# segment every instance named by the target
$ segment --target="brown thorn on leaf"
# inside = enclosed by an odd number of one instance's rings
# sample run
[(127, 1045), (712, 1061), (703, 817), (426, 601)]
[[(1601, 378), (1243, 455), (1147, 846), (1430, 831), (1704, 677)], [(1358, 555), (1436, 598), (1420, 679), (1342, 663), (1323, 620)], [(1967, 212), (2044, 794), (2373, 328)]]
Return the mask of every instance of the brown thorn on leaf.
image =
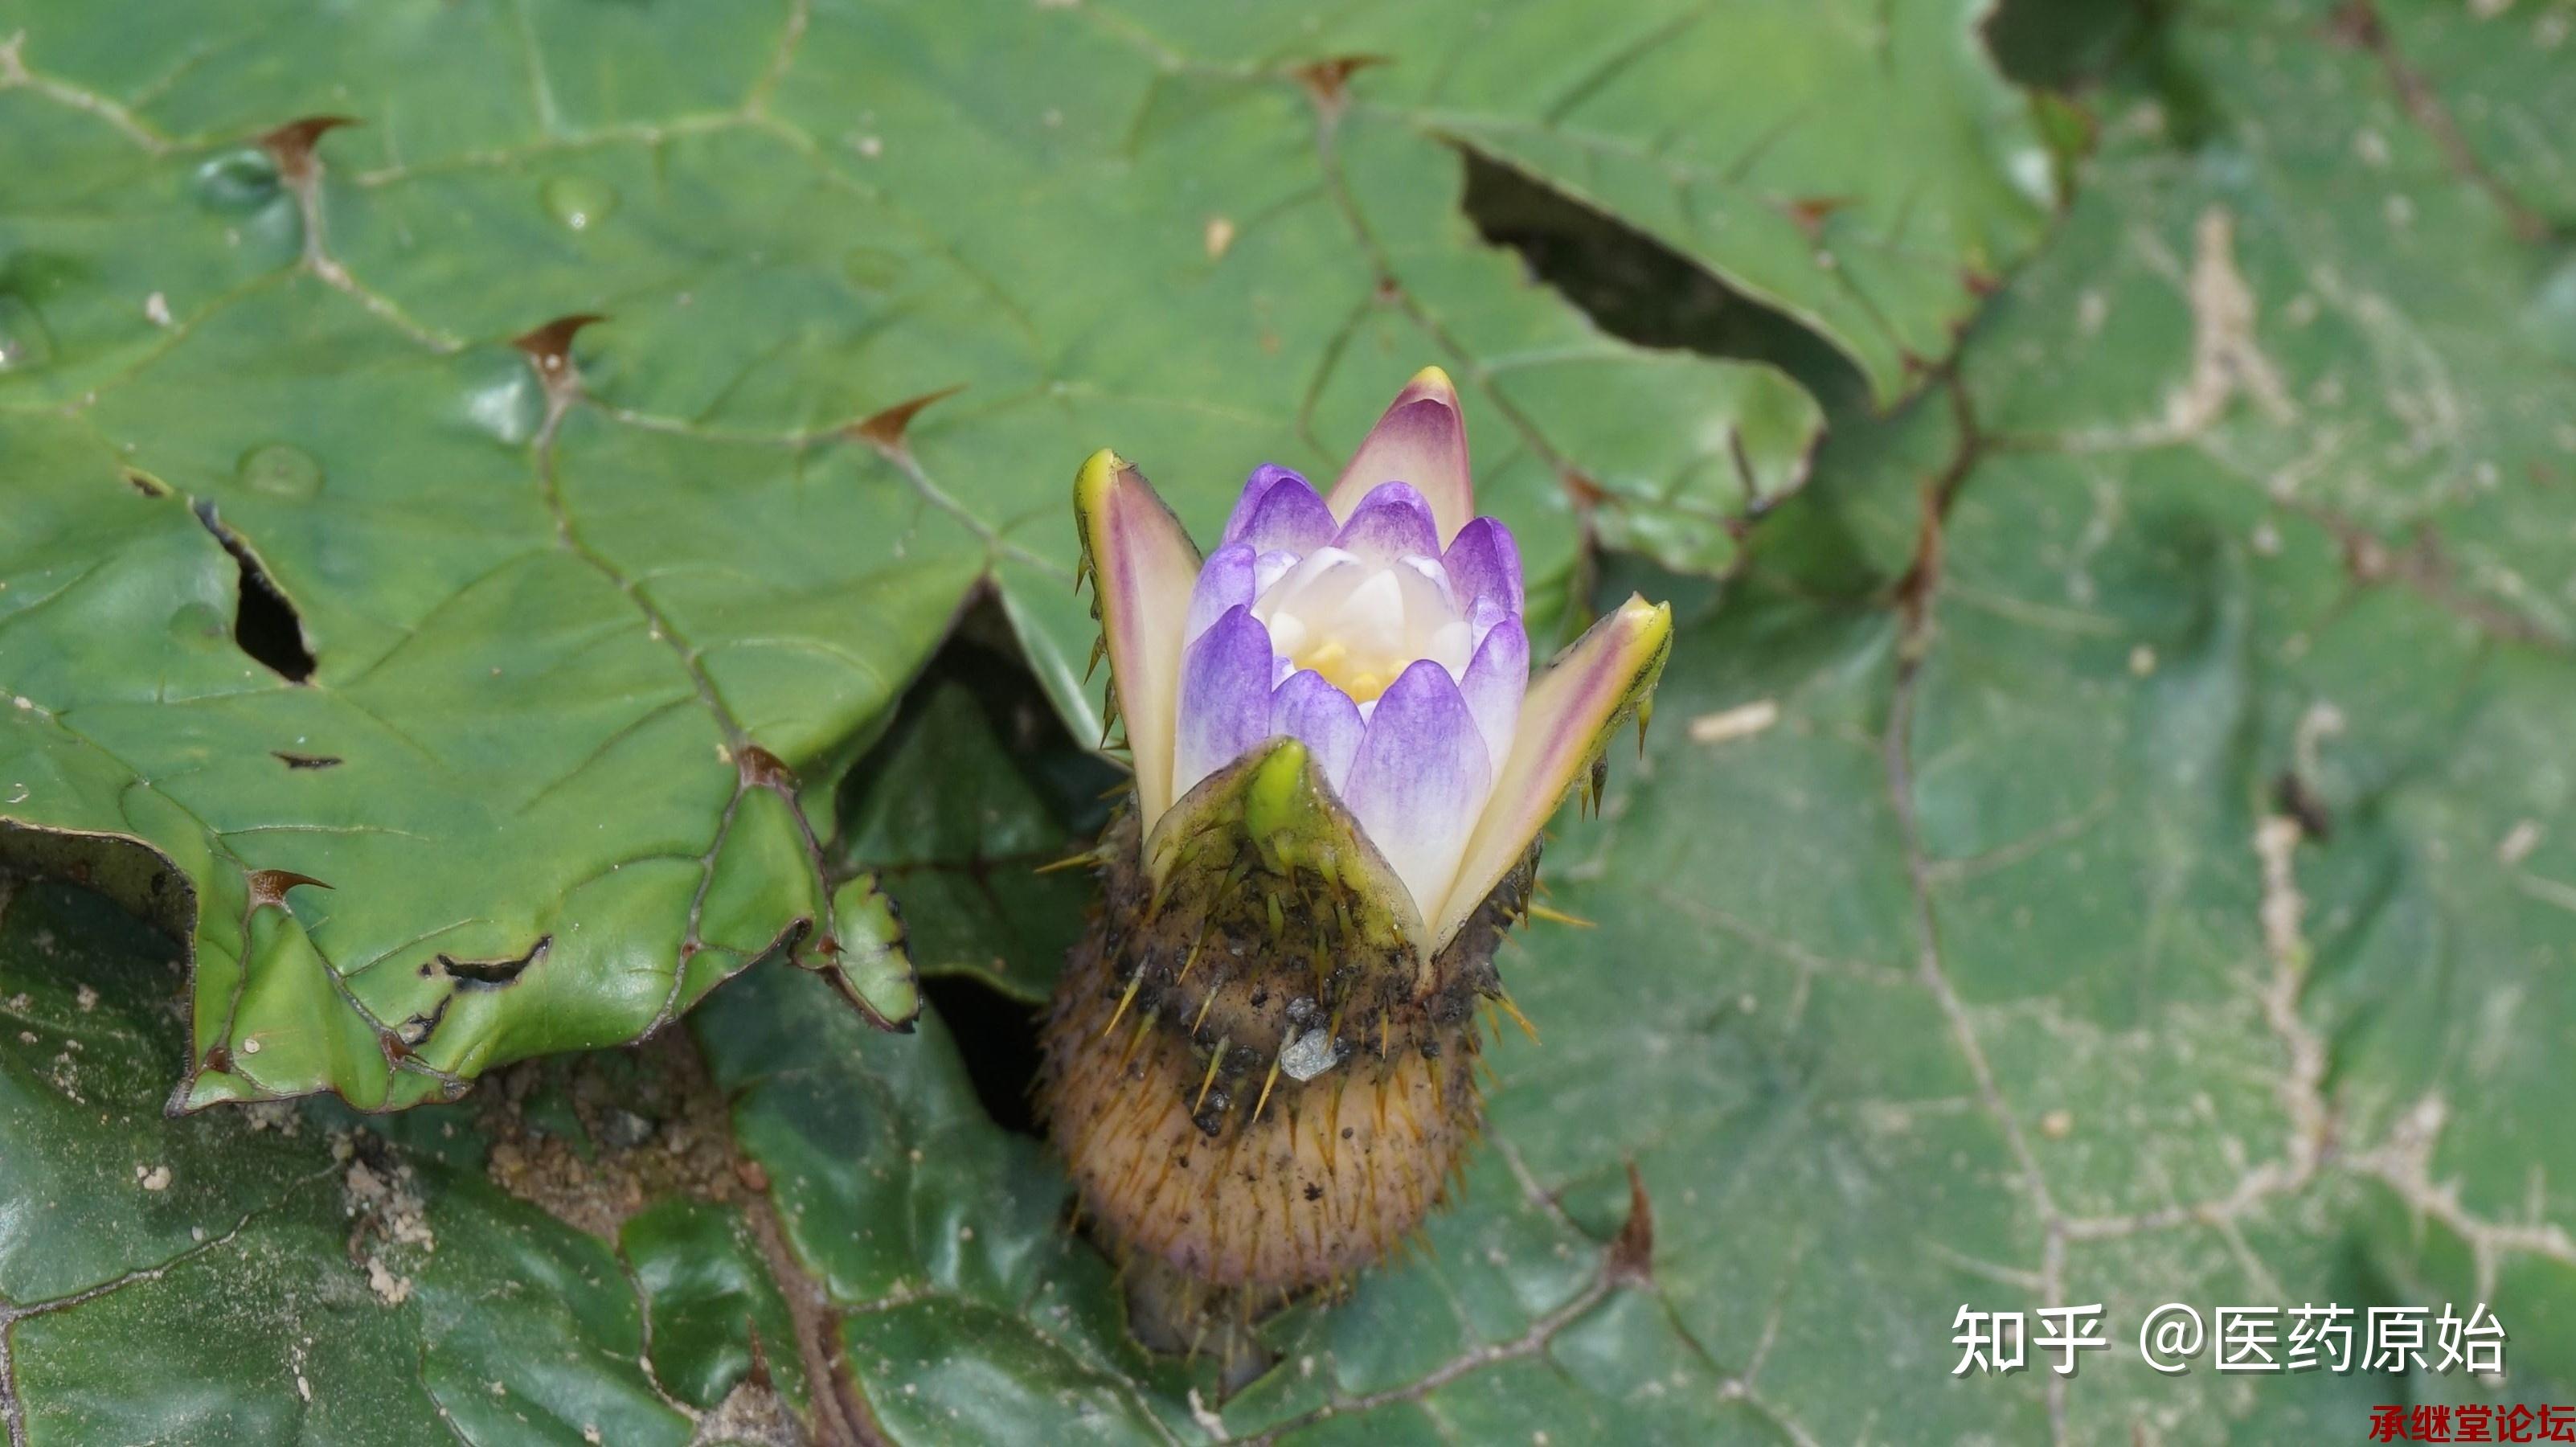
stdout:
[(1319, 110), (1329, 117), (1337, 116), (1346, 103), (1349, 78), (1359, 70), (1387, 63), (1387, 57), (1360, 54), (1327, 58), (1292, 67), (1287, 73), (1304, 88)]
[(853, 440), (864, 441), (889, 458), (909, 455), (906, 435), (909, 424), (916, 415), (934, 403), (961, 392), (965, 384), (961, 383), (900, 401), (847, 426), (843, 434)]
[(755, 744), (746, 744), (733, 751), (741, 787), (747, 788), (765, 787), (792, 793), (798, 786), (798, 781), (787, 765), (774, 754)]
[(281, 178), (291, 184), (306, 182), (314, 173), (314, 145), (322, 135), (334, 129), (364, 124), (357, 118), (339, 115), (318, 115), (290, 121), (258, 136), (257, 141), (276, 160)]
[(1837, 212), (1853, 205), (1852, 198), (1837, 196), (1794, 198), (1785, 204), (1783, 210), (1811, 244), (1820, 241), (1827, 221)]
[(556, 318), (513, 338), (510, 344), (525, 355), (550, 390), (573, 375), (571, 346), (578, 333), (589, 326), (609, 319), (603, 314), (579, 313)]
[(1629, 1218), (1609, 1245), (1603, 1264), (1604, 1278), (1615, 1283), (1647, 1284), (1651, 1282), (1654, 1235), (1653, 1211), (1641, 1173), (1633, 1159), (1626, 1164), (1631, 1198)]
[(303, 874), (282, 870), (261, 869), (249, 871), (245, 877), (252, 911), (271, 906), (283, 906), (288, 890), (300, 885), (308, 885), (327, 889), (333, 887), (323, 881)]
[(1519, 1009), (1508, 993), (1498, 989), (1493, 998), (1501, 1010), (1510, 1017), (1533, 1044), (1539, 1043), (1540, 1037), (1531, 1023)]

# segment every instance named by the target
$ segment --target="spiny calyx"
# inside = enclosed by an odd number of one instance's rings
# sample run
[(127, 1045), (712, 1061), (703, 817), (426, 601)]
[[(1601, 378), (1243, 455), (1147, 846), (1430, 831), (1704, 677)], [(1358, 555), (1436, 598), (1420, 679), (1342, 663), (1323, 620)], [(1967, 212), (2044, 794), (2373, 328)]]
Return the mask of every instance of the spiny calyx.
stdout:
[(1333, 1280), (1382, 1256), (1423, 1222), (1478, 1129), (1476, 1005), (1501, 993), (1491, 956), (1503, 928), (1524, 910), (1535, 850), (1436, 954), (1424, 949), (1420, 915), (1297, 740), (1279, 739), (1199, 783), (1146, 838), (1132, 810), (1113, 826), (1100, 851), (1106, 904), (1058, 989), (1044, 1035), (1043, 1103), (1095, 1227), (1121, 1256), (1140, 1254), (1192, 1281), (1259, 1294), (1286, 1293)]

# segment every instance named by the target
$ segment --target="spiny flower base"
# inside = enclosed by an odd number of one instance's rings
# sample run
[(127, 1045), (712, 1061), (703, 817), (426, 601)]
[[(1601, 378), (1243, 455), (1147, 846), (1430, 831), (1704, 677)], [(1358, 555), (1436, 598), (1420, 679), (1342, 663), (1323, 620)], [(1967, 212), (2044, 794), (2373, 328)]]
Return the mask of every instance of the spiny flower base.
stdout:
[(1140, 1291), (1163, 1304), (1175, 1347), (1312, 1287), (1336, 1283), (1395, 1249), (1444, 1198), (1446, 1184), (1479, 1127), (1477, 1004), (1500, 991), (1491, 961), (1502, 921), (1518, 915), (1531, 871), (1519, 869), (1427, 969), (1385, 929), (1347, 861), (1258, 846), (1237, 829), (1209, 829), (1200, 841), (1218, 857), (1192, 859), (1170, 873), (1159, 910), (1152, 910), (1132, 814), (1115, 826), (1101, 848), (1106, 904), (1060, 982), (1043, 1033), (1042, 1107), (1081, 1194), (1081, 1210)]

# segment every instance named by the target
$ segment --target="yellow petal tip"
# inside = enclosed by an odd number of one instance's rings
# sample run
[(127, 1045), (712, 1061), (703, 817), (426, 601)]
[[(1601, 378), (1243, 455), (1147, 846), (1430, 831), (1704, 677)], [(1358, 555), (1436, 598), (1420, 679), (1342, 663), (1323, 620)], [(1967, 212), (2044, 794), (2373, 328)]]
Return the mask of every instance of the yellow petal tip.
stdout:
[(1129, 465), (1110, 448), (1102, 448), (1090, 455), (1076, 475), (1076, 505), (1088, 508), (1096, 504), (1122, 471), (1129, 470)]

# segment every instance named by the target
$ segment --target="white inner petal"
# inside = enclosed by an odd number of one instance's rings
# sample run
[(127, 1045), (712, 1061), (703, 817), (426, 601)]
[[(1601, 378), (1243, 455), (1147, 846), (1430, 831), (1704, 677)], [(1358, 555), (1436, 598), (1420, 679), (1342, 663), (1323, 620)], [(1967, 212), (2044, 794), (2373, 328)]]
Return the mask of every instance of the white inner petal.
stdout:
[(1409, 665), (1422, 658), (1435, 659), (1454, 679), (1462, 675), (1472, 658), (1478, 632), (1462, 614), (1439, 559), (1408, 556), (1384, 564), (1361, 559), (1342, 549), (1326, 547), (1308, 556), (1261, 586), (1252, 610), (1269, 628), (1275, 649), (1296, 669), (1313, 669), (1361, 705), (1364, 713)]

